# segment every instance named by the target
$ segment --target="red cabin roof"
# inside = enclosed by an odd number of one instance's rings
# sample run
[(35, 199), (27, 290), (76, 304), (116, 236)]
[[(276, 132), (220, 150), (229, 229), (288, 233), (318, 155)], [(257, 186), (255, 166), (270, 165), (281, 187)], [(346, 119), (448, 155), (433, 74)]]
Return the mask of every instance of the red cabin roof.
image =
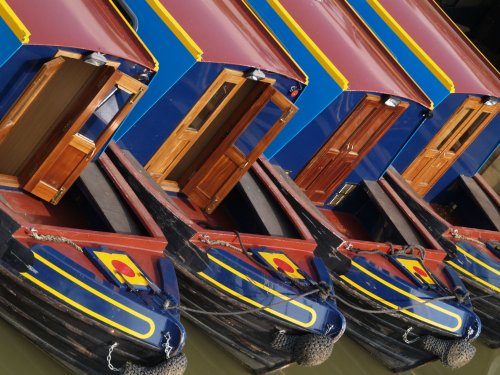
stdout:
[(500, 96), (500, 76), (487, 61), (457, 28), (447, 16), (440, 9), (433, 1), (397, 0), (379, 0), (382, 5), (391, 15), (420, 46), (452, 80), (455, 86), (455, 92), (460, 93)]
[(52, 0), (48, 1), (36, 0), (29, 1), (25, 0), (9, 0), (8, 3), (30, 32), (31, 36), (28, 44), (37, 45), (45, 45), (75, 48), (99, 52), (126, 59), (151, 69), (155, 69), (155, 61), (120, 15), (113, 7), (109, 1), (97, 0)]
[(313, 0), (281, 0), (282, 4), (299, 25), (305, 32), (349, 81), (349, 90), (373, 92), (394, 95), (412, 100), (430, 108), (430, 101), (373, 35), (352, 11), (344, 1), (338, 0), (321, 1)]
[(203, 61), (238, 65), (259, 68), (289, 77), (300, 82), (305, 82), (306, 78), (304, 74), (300, 69), (255, 17), (250, 12), (240, 0), (159, 0), (200, 47), (203, 51)]

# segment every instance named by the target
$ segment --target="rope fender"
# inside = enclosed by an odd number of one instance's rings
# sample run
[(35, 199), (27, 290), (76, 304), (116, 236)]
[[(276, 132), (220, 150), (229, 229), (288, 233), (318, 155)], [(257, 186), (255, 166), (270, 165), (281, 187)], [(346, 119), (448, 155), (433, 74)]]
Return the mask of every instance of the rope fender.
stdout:
[(476, 348), (467, 340), (446, 340), (427, 335), (420, 340), (420, 344), (423, 349), (439, 357), (439, 358), (444, 365), (454, 369), (459, 368), (469, 363), (476, 353)]
[(127, 362), (125, 366), (122, 374), (125, 375), (182, 375), (185, 371), (187, 367), (187, 358), (184, 353), (181, 353), (164, 361), (156, 366), (152, 367), (147, 367), (134, 364), (131, 362)]
[(278, 332), (272, 344), (273, 348), (289, 352), (292, 356), (292, 359), (298, 364), (305, 367), (309, 367), (319, 365), (326, 361), (332, 353), (335, 340), (331, 337), (312, 334), (307, 334), (298, 336), (288, 335), (283, 332)]

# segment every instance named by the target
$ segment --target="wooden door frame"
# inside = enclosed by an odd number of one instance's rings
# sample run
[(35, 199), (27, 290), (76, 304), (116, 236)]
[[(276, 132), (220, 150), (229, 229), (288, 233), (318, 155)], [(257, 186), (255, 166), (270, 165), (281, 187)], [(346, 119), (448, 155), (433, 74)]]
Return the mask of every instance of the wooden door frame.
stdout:
[[(351, 118), (355, 115), (367, 105), (374, 105), (374, 109), (375, 113), (367, 120), (372, 121), (375, 117), (380, 115), (384, 111), (391, 111), (390, 116), (395, 115), (394, 123), (409, 106), (408, 102), (402, 101), (395, 107), (390, 107), (384, 104), (382, 96), (370, 94), (366, 94), (363, 98), (351, 111), (344, 119), (341, 123), (321, 146), (314, 155), (298, 174), (295, 181), (301, 189), (305, 182), (310, 182), (311, 169), (324, 158), (325, 150), (331, 148), (337, 137), (342, 136), (347, 129), (343, 128), (353, 122), (358, 118)], [(380, 131), (380, 128), (363, 146), (357, 153), (357, 162), (353, 163), (352, 172), (363, 158), (366, 156), (375, 145), (384, 135), (389, 130), (392, 125), (385, 131)], [(316, 204), (325, 203), (329, 196), (331, 196), (340, 183), (348, 176), (346, 175), (337, 180), (337, 184), (331, 184), (325, 187), (327, 191), (324, 202), (317, 201)], [(353, 144), (347, 143), (348, 153), (354, 148)], [(347, 134), (342, 142), (347, 142), (352, 134)]]
[[(429, 162), (436, 161), (444, 152), (450, 152), (451, 148), (455, 144), (483, 113), (490, 113), (489, 118), (481, 123), (468, 137), (463, 144), (460, 145), (458, 150), (453, 152), (452, 162), (446, 163), (447, 168), (441, 167), (438, 173), (433, 175), (425, 189), (419, 189), (418, 195), (424, 196), (432, 189), (439, 180), (451, 167), (465, 151), (468, 147), (471, 144), (496, 116), (500, 109), (500, 104), (489, 106), (485, 105), (481, 98), (473, 96), (468, 96), (449, 118), (441, 128), (416, 157), (405, 170), (402, 174), (403, 178), (413, 187), (415, 178), (419, 176), (428, 164), (422, 166), (418, 164), (428, 150), (435, 148), (437, 152), (436, 156), (431, 158)], [(459, 126), (450, 130), (449, 125), (463, 110), (468, 108), (474, 109), (472, 115), (468, 118)], [(418, 167), (418, 174), (411, 181), (405, 178), (412, 172)], [(438, 144), (434, 146), (433, 145), (444, 135), (444, 139)], [(446, 138), (448, 133), (453, 133), (447, 140)]]
[[(287, 123), (293, 114), (297, 111), (297, 107), (282, 94), (271, 85), (268, 85), (251, 106), (243, 115), (221, 144), (210, 156), (202, 166), (183, 188), (182, 192), (188, 195), (193, 192), (214, 166), (230, 149), (234, 147), (236, 151), (242, 154), (242, 158), (247, 161), (243, 165), (239, 166), (238, 180), (244, 174), (263, 152), (265, 148), (275, 137)], [(248, 155), (244, 155), (234, 144), (265, 106), (272, 102), (284, 112), (280, 117), (257, 143)], [(204, 209), (206, 213), (210, 214), (225, 197), (234, 186), (227, 183), (223, 183), (210, 204)]]
[[(236, 96), (243, 85), (247, 80), (243, 72), (225, 68), (219, 74), (195, 104), (172, 132), (152, 156), (145, 166), (146, 171), (161, 185), (163, 189), (171, 191), (180, 191), (177, 181), (165, 179), (168, 175), (179, 163), (196, 141), (186, 150), (176, 155), (173, 161), (169, 160), (171, 152), (171, 146), (175, 144), (177, 135), (183, 131), (187, 131), (187, 129), (192, 122), (199, 114), (214, 95), (225, 82), (235, 83), (236, 85), (228, 96), (226, 96), (218, 106), (205, 121), (200, 129), (196, 131), (197, 135), (196, 140), (203, 136), (204, 132), (212, 125), (214, 121), (232, 99)], [(154, 176), (151, 169), (155, 166), (169, 162), (168, 167), (162, 171), (161, 176)], [(266, 78), (260, 81), (270, 85), (274, 84), (275, 80), (270, 78)]]

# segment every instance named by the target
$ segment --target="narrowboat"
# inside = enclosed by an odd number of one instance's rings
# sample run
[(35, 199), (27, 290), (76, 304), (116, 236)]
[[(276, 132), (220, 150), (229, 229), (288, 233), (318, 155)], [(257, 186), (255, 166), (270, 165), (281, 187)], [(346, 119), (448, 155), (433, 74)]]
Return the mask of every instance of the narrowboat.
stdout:
[(414, 132), (394, 160), (393, 167), (380, 182), (387, 196), (422, 235), (420, 244), (434, 243), (433, 248), (445, 250), (448, 254), (446, 261), (458, 271), (476, 301), (475, 308), (483, 322), (484, 337), (489, 345), (497, 347), (500, 343), (498, 332), (498, 295), (500, 283), (500, 265), (497, 252), (500, 225), (499, 202), (498, 194), (478, 173), (486, 159), (494, 157), (500, 138), (500, 119), (499, 112), (500, 81), (498, 72), (443, 12), (434, 2), (415, 3), (404, 0), (397, 3), (383, 0), (371, 1), (369, 5), (352, 0), (359, 14), (384, 44), (397, 58), (400, 63), (429, 95), (433, 92), (430, 79), (423, 82), (417, 67), (408, 56), (398, 39), (405, 41), (406, 48), (417, 52), (417, 47), (428, 56), (426, 67), (434, 70), (439, 66), (445, 75), (440, 80), (451, 91), (441, 101), (423, 127)]
[[(498, 231), (500, 227), (500, 215), (498, 211), (498, 197), (478, 173), (484, 163), (497, 149), (500, 138), (500, 117), (496, 116), (500, 108), (500, 74), (434, 2), (422, 2), (416, 5), (406, 0), (395, 3), (390, 1), (380, 0), (367, 2), (350, 0), (360, 17), (366, 22), (381, 41), (394, 55), (411, 76), (434, 101), (436, 107), (425, 124), (414, 132), (406, 144), (399, 152), (392, 164), (417, 193), (430, 203), (441, 216), (455, 225)], [(440, 82), (422, 78), (424, 67), (428, 70), (441, 70)], [(421, 60), (425, 67), (415, 64), (410, 53), (413, 49), (429, 57)], [(448, 90), (445, 96), (437, 96), (439, 83)]]
[[(316, 87), (312, 90), (313, 79), (297, 102), (302, 101), (304, 110), (321, 111), (308, 124), (305, 118), (290, 133), (290, 138), (277, 139), (264, 153), (272, 158), (269, 163), (262, 159), (261, 164), (306, 224), (318, 243), (315, 254), (321, 257), (327, 265), (335, 285), (340, 308), (348, 320), (347, 332), (394, 371), (404, 371), (439, 357), (443, 363), (455, 367), (463, 366), (472, 356), (474, 351), (469, 343), (480, 334), (480, 321), (473, 311), (465, 288), (453, 268), (443, 262), (447, 254), (433, 243), (420, 244), (421, 235), (401, 213), (396, 219), (392, 214), (396, 208), (387, 204), (388, 199), (378, 181), (410, 136), (427, 121), (436, 100), (449, 94), (445, 86), (436, 86), (430, 94), (422, 89), (372, 33), (349, 2), (340, 1), (320, 2), (269, 1), (265, 3), (250, 0), (251, 7), (290, 51), (301, 66), (315, 67), (319, 65), (330, 74), (330, 84), (337, 82), (340, 94), (330, 91), (330, 97), (320, 104), (313, 99), (326, 80), (316, 81)], [(457, 347), (438, 353), (430, 349), (446, 344)], [(428, 78), (437, 81), (445, 75), (441, 72), (428, 72)], [(449, 318), (461, 314), (465, 317), (452, 322)], [(434, 300), (443, 305), (421, 303)], [(387, 311), (385, 315), (376, 314), (377, 310)], [(459, 351), (463, 356), (454, 356)]]
[(104, 147), (148, 87), (143, 83), (155, 74), (155, 60), (112, 3), (107, 1), (51, 1), (49, 7), (44, 1), (0, 1), (0, 32), (3, 38), (0, 53), (0, 275), (0, 316), (54, 357), (76, 372), (93, 374), (132, 373), (158, 373), (183, 374), (187, 361), (181, 351), (186, 337), (178, 309), (179, 295), (174, 267), (162, 253), (168, 242), (157, 224), (105, 155), (96, 162), (95, 157)]
[[(319, 364), (328, 358), (336, 341), (345, 330), (345, 319), (337, 309), (331, 281), (323, 262), (312, 253), (317, 245), (310, 233), (256, 162), (257, 158), (297, 111), (294, 102), (307, 82), (306, 75), (242, 1), (229, 0), (184, 2), (161, 0), (148, 2), (158, 18), (178, 36), (185, 49), (192, 54), (193, 64), (175, 84), (115, 143), (111, 143), (106, 154), (148, 210), (168, 239), (165, 255), (173, 262), (179, 280), (182, 313), (255, 372), (271, 371), (295, 363), (308, 366)], [(171, 59), (171, 50), (162, 52), (166, 59)], [(134, 11), (134, 1), (126, 4)]]

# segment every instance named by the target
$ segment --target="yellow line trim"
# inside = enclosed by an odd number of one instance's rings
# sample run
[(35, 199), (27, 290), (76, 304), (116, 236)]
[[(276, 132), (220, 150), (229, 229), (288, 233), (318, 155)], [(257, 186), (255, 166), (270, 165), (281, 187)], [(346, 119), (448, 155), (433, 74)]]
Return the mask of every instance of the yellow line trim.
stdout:
[(25, 44), (29, 42), (29, 38), (31, 34), (27, 28), (15, 13), (11, 7), (7, 3), (5, 0), (0, 0), (0, 17), (2, 17), (6, 23), (16, 36), (21, 42), (21, 43)]
[(500, 276), (500, 271), (499, 271), (473, 256), (463, 249), (460, 246), (456, 245), (457, 250), (475, 262), (479, 264), (483, 267), (487, 269), (495, 274)]
[(125, 17), (122, 13), (117, 7), (112, 0), (109, 0), (109, 2), (114, 9), (118, 13), (122, 20), (127, 26), (137, 39), (138, 39), (142, 46), (151, 57), (155, 65), (154, 70), (154, 71), (158, 71), (159, 69), (159, 62), (144, 42), (133, 28), (126, 19)]
[[(399, 310), (402, 312), (419, 320), (448, 331), (453, 332), (457, 331), (462, 325), (462, 320), (460, 316), (454, 313), (432, 303), (428, 303), (425, 305), (454, 318), (458, 321), (456, 327), (449, 327), (426, 318), (407, 310)], [(353, 261), (351, 264), (372, 278), (414, 301), (421, 303), (425, 301), (399, 288), (374, 274), (360, 265)], [(392, 308), (398, 308), (399, 306), (390, 302), (371, 292), (361, 286), (344, 275), (339, 276), (345, 281), (372, 298)]]
[(453, 262), (448, 260), (447, 263), (453, 267), (461, 272), (477, 281), (482, 284), (490, 288), (494, 291), (496, 292), (500, 292), (500, 288), (497, 287), (492, 284), (491, 284), (480, 278), (470, 272), (459, 266)]
[(429, 109), (434, 110), (434, 104), (430, 97), (427, 94), (418, 84), (414, 79), (400, 63), (372, 29), (368, 25), (361, 16), (351, 4), (346, 0), (346, 4), (351, 10), (358, 18), (359, 20), (379, 43), (382, 48), (384, 48), (387, 53), (393, 60), (416, 86), (424, 95), (429, 101)]
[(176, 36), (197, 61), (201, 61), (202, 59), (203, 51), (184, 29), (176, 20), (158, 0), (146, 0), (149, 5), (166, 25)]
[(325, 70), (343, 90), (347, 90), (349, 86), (349, 83), (347, 79), (333, 63), (313, 41), (298, 24), (278, 0), (266, 0), (269, 4), (308, 50), (316, 59)]
[(484, 60), (484, 61), (492, 70), (498, 74), (500, 74), (500, 72), (491, 62), (481, 51), (470, 39), (457, 25), (439, 5), (435, 0), (432, 0), (437, 8), (441, 15), (442, 16), (448, 19), (454, 27), (456, 31), (460, 33), (469, 43), (475, 50)]
[(305, 85), (309, 84), (309, 78), (305, 71), (304, 71), (283, 45), (280, 41), (271, 30), (267, 26), (256, 13), (253, 9), (248, 3), (247, 0), (243, 0), (242, 2), (251, 13), (254, 17), (268, 33), (278, 45), (284, 52), (293, 63), (301, 72), (305, 79)]
[(367, 2), (383, 20), (391, 29), (403, 42), (422, 62), (439, 80), (451, 93), (455, 92), (454, 84), (450, 77), (445, 73), (415, 41), (377, 0), (367, 0)]
[[(305, 328), (312, 326), (316, 322), (317, 316), (316, 311), (310, 307), (303, 304), (295, 300), (289, 300), (290, 298), (254, 280), (226, 264), (209, 254), (207, 254), (209, 259), (223, 268), (229, 271), (244, 280), (249, 282), (263, 290), (283, 300), (295, 305), (300, 308), (307, 311), (311, 314), (311, 318), (309, 322), (305, 323), (290, 317), (284, 314), (269, 308), (265, 308), (264, 310), (283, 319)], [(198, 274), (225, 291), (238, 298), (250, 304), (259, 308), (265, 306), (237, 292), (202, 272), (199, 272)]]
[(108, 318), (91, 310), (77, 302), (67, 297), (56, 290), (37, 279), (32, 275), (28, 273), (20, 273), (26, 278), (70, 305), (103, 322), (122, 331), (140, 339), (146, 339), (152, 336), (155, 331), (155, 324), (152, 319), (116, 301), (84, 283), (36, 253), (33, 253), (36, 259), (74, 283), (93, 294), (120, 309), (125, 311), (149, 324), (150, 330), (143, 334), (140, 333), (111, 320)]

